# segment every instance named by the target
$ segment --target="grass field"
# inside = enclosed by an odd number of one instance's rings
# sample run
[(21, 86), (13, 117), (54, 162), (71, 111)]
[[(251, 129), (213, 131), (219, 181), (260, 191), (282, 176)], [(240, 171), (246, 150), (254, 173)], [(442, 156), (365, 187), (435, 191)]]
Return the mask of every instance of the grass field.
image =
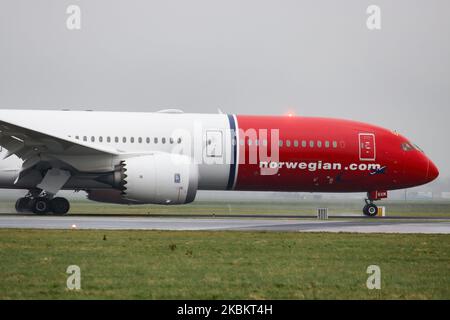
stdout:
[[(450, 299), (450, 235), (402, 235), (238, 232), (168, 232), (152, 231), (10, 230), (0, 229), (0, 299), (34, 298), (81, 299), (101, 298), (156, 299), (356, 299)], [(66, 268), (70, 265), (78, 265), (81, 269), (81, 291), (70, 291), (66, 289)], [(366, 270), (369, 265), (378, 265), (381, 269), (381, 290), (368, 290), (366, 286), (367, 277)]]

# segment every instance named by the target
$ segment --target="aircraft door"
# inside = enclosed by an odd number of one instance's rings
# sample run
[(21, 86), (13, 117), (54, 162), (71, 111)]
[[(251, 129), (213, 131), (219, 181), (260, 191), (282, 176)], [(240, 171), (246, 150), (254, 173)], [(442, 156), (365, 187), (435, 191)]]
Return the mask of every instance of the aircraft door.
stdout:
[(361, 161), (374, 161), (376, 158), (376, 148), (375, 135), (371, 133), (360, 133), (359, 136), (359, 156)]
[(223, 155), (223, 136), (222, 131), (218, 130), (208, 130), (206, 133), (206, 153), (207, 157), (218, 158), (222, 157)]

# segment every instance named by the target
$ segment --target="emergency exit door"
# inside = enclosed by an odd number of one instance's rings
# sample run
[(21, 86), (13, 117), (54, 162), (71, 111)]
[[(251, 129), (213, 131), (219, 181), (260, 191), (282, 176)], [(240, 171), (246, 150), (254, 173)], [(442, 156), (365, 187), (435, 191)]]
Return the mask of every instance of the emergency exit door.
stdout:
[(361, 161), (374, 161), (376, 158), (376, 148), (375, 135), (370, 133), (360, 133), (359, 136), (359, 156)]
[(216, 130), (208, 130), (206, 133), (206, 155), (209, 157), (222, 157), (223, 153), (223, 138), (222, 131)]

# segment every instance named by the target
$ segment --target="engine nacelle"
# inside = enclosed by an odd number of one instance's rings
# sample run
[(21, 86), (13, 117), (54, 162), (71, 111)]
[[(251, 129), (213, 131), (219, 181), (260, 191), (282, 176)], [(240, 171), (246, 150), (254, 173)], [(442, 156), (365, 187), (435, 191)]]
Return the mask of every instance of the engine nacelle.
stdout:
[(142, 203), (169, 204), (183, 204), (192, 202), (195, 198), (198, 185), (198, 169), (190, 157), (174, 154), (161, 153), (156, 155), (134, 157), (124, 160), (125, 181), (123, 190), (125, 199)]
[[(116, 190), (111, 190), (106, 197), (104, 194), (96, 194), (96, 191), (91, 191), (89, 197), (90, 199), (98, 201), (104, 201), (110, 198), (115, 203), (158, 204), (164, 204), (168, 205), (177, 204), (183, 204), (192, 202), (195, 198), (198, 186), (198, 167), (190, 157), (182, 155), (163, 153), (156, 153), (158, 154), (132, 157), (122, 160), (116, 171), (107, 177), (102, 177), (101, 181), (110, 183)], [(121, 199), (117, 198), (117, 190), (120, 190)]]
[(87, 197), (88, 199), (93, 201), (105, 203), (124, 204), (130, 204), (134, 203), (123, 198), (123, 192), (119, 190), (113, 189), (95, 189), (93, 190), (88, 190), (87, 193), (88, 193)]

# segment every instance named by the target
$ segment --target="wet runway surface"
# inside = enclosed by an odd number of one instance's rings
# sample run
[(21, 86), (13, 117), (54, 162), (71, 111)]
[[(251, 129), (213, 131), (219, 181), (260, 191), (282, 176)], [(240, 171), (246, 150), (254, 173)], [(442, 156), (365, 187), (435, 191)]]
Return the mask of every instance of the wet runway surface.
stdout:
[(349, 216), (326, 220), (318, 220), (313, 217), (280, 218), (242, 217), (170, 217), (134, 216), (130, 217), (120, 216), (78, 216), (74, 215), (62, 216), (45, 216), (0, 214), (0, 228), (45, 229), (90, 229), (113, 230), (224, 230), (259, 231), (316, 232), (346, 232), (369, 233), (415, 233), (438, 234), (450, 234), (450, 219), (400, 218), (365, 218)]

